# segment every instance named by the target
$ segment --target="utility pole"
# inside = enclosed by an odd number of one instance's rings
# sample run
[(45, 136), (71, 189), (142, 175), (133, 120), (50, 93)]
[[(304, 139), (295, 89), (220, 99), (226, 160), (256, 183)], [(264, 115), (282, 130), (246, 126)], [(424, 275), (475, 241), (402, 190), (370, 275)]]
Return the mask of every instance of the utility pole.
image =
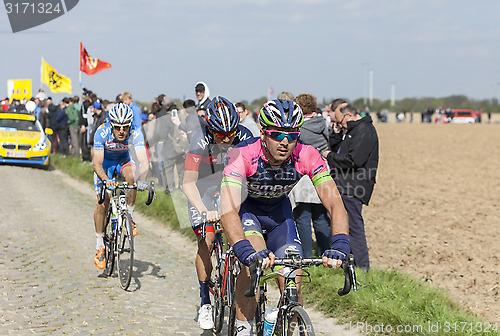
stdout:
[(391, 82), (391, 106), (394, 107), (395, 105), (395, 83), (393, 82)]
[(371, 69), (369, 71), (369, 96), (370, 106), (374, 105), (373, 104), (373, 83), (374, 71), (375, 70)]
[(365, 71), (365, 67), (367, 68), (369, 67), (369, 63), (365, 62), (363, 63), (362, 64), (362, 68), (363, 86), (363, 105), (366, 106), (367, 102), (367, 95), (366, 91), (367, 87), (367, 72)]

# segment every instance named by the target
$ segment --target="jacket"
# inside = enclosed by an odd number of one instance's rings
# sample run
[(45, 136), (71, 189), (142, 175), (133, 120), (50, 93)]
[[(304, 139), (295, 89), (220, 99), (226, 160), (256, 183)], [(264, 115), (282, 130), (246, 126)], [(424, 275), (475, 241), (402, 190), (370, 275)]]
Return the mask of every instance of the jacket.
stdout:
[(303, 124), (300, 129), (301, 134), (300, 136), (300, 140), (305, 143), (314, 147), (321, 153), (329, 148), (328, 143), (328, 132), (326, 122), (322, 115), (317, 115), (313, 117), (305, 119)]
[(379, 154), (379, 147), (378, 136), (371, 117), (366, 116), (356, 121), (349, 121), (347, 124), (347, 130), (339, 144), (337, 152), (331, 151), (326, 158), (331, 169), (331, 174), (335, 181), (341, 195), (355, 197), (360, 200), (363, 204), (368, 205), (370, 199), (376, 182), (376, 173), (378, 168)]

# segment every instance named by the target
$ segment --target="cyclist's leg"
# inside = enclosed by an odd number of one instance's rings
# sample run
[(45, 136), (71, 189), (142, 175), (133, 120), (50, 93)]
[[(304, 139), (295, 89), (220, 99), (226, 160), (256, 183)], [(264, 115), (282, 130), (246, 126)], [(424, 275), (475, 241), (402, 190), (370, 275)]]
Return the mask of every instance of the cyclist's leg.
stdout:
[[(98, 204), (94, 214), (94, 221), (96, 233), (104, 233), (105, 217), (107, 209), (109, 205), (109, 195), (106, 191), (105, 196), (105, 200), (103, 204)], [(113, 161), (104, 160), (102, 165), (108, 177), (112, 177), (118, 163)], [(97, 196), (97, 200), (99, 201), (101, 193), (103, 187), (103, 183), (94, 171), (94, 188)]]
[[(131, 185), (135, 183), (135, 174), (136, 168), (134, 162), (129, 159), (125, 159), (120, 161), (116, 168), (117, 172), (119, 172), (119, 175), (123, 177), (127, 183), (127, 184)], [(126, 194), (127, 204), (129, 206), (129, 211), (133, 218), (133, 209), (135, 202), (137, 191), (134, 189), (126, 190)]]
[[(248, 267), (242, 265), (241, 270), (236, 280), (236, 290), (235, 294), (236, 306), (236, 312), (237, 324), (243, 321), (252, 321), (251, 324), (253, 324), (257, 303), (258, 296), (251, 298), (247, 298), (244, 294), (250, 285), (250, 276)], [(263, 237), (262, 232), (261, 225), (257, 217), (252, 213), (255, 211), (247, 209), (242, 205), (240, 211), (240, 215), (244, 231), (245, 231), (245, 236), (250, 242), (256, 251), (258, 251), (266, 248), (266, 244)]]
[[(208, 281), (210, 278), (212, 270), (211, 253), (213, 244), (215, 237), (215, 233), (213, 225), (209, 224), (206, 227), (206, 234), (205, 241), (200, 243), (198, 239), (198, 246), (195, 261), (195, 265), (200, 286), (201, 305), (210, 304), (209, 289)], [(202, 228), (202, 218), (193, 205), (188, 202), (188, 209), (190, 222), (194, 232), (198, 238), (200, 237)]]
[[(105, 199), (102, 204), (97, 203), (97, 206), (94, 212), (94, 221), (96, 236), (96, 247), (95, 264), (98, 268), (102, 269), (106, 267), (106, 262), (104, 252), (105, 247), (104, 244), (104, 230), (106, 213), (109, 206), (110, 199), (109, 195), (106, 191), (104, 194)], [(94, 186), (96, 193), (98, 202), (100, 199), (101, 191), (103, 187), (103, 182), (99, 179), (94, 172)], [(114, 166), (109, 167), (109, 162), (103, 162), (103, 168), (107, 171), (107, 175), (110, 176), (109, 170), (115, 169)]]
[[(293, 217), (291, 207), (286, 203), (278, 210), (282, 213), (275, 214), (272, 216), (265, 216), (259, 217), (263, 228), (266, 229), (267, 235), (267, 248), (274, 252), (277, 258), (282, 258), (286, 257), (286, 252), (290, 250), (299, 252), (302, 257), (303, 253), (295, 223)], [(302, 305), (301, 282), (302, 270), (297, 270), (296, 284), (299, 296), (299, 301)], [(282, 291), (284, 287), (284, 279), (280, 277), (281, 278), (277, 278), (280, 291)]]

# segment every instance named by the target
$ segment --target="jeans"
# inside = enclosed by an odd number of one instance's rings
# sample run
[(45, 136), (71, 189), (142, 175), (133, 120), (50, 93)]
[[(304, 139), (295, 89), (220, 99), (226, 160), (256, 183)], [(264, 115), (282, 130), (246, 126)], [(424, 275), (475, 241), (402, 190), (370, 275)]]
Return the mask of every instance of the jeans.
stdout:
[(354, 256), (356, 265), (369, 271), (370, 266), (368, 248), (366, 240), (365, 227), (362, 215), (362, 203), (358, 198), (342, 195), (342, 199), (349, 219), (349, 227), (350, 245), (351, 251)]
[(312, 240), (311, 221), (312, 219), (316, 239), (318, 256), (321, 256), (325, 250), (330, 248), (330, 239), (331, 233), (330, 220), (327, 211), (322, 204), (308, 203), (298, 203), (294, 209), (293, 212), (303, 251), (304, 258), (312, 258)]

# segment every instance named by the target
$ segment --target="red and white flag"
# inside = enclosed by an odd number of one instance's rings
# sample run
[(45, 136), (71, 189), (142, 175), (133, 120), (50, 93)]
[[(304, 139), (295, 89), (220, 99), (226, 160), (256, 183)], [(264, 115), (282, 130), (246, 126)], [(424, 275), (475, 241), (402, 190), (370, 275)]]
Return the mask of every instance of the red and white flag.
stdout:
[(92, 75), (106, 69), (111, 68), (111, 64), (89, 56), (86, 50), (80, 41), (80, 70), (88, 75)]
[(272, 86), (269, 86), (268, 89), (268, 98), (271, 99), (271, 97), (274, 93), (274, 90)]

